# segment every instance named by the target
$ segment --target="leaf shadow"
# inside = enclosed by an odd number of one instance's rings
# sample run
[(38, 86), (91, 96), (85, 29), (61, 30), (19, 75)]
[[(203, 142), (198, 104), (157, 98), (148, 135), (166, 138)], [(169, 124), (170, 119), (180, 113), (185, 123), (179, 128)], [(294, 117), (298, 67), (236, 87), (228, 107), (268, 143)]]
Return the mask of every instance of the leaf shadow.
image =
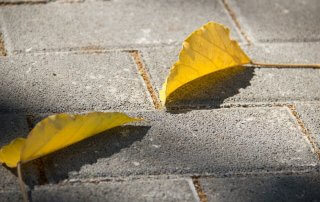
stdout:
[[(95, 163), (102, 158), (107, 158), (119, 152), (126, 147), (130, 147), (134, 142), (142, 140), (150, 128), (150, 126), (126, 125), (125, 126), (121, 126), (108, 130), (89, 138), (70, 146), (38, 159), (32, 161), (22, 165), (22, 169), (24, 181), (29, 188), (33, 189), (35, 185), (41, 185), (49, 183), (57, 183), (68, 178), (70, 173), (77, 173), (85, 165), (90, 165)], [(17, 173), (16, 168), (10, 168), (4, 165), (2, 166), (14, 176), (17, 177)]]
[(209, 108), (219, 108), (223, 103), (224, 105), (225, 100), (239, 93), (241, 88), (242, 89), (250, 86), (250, 82), (254, 75), (254, 68), (250, 67), (240, 66), (230, 68), (218, 71), (204, 76), (192, 81), (184, 85), (171, 94), (167, 99), (166, 108), (169, 113), (182, 113), (192, 110), (190, 109)]
[(92, 137), (51, 154), (42, 158), (44, 172), (47, 179), (44, 179), (49, 183), (58, 183), (58, 182), (69, 178), (70, 173), (76, 173), (80, 171), (82, 167), (87, 165), (91, 165), (95, 163), (100, 159), (107, 158), (113, 155), (119, 153), (123, 149), (129, 147), (134, 143), (142, 140), (147, 133), (151, 126), (126, 125), (114, 128)]

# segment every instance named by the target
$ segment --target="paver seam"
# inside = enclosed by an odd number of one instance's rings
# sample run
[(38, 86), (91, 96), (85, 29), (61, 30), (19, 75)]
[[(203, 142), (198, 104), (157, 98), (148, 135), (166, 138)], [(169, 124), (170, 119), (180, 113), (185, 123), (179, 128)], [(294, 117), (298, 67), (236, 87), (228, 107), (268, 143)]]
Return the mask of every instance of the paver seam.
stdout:
[(227, 11), (227, 12), (230, 16), (238, 29), (243, 37), (246, 41), (249, 44), (247, 45), (251, 45), (252, 44), (252, 40), (250, 39), (249, 38), (247, 34), (242, 27), (239, 22), (234, 11), (232, 9), (228, 3), (227, 0), (221, 0), (223, 5)]
[(292, 38), (288, 39), (275, 39), (269, 40), (265, 39), (264, 41), (264, 39), (260, 39), (257, 43), (258, 44), (271, 44), (275, 43), (273, 44), (280, 43), (305, 43), (316, 42), (320, 42), (320, 38), (302, 38), (304, 39), (296, 38)]
[(137, 50), (143, 48), (153, 48), (160, 47), (181, 46), (182, 42), (179, 42), (165, 43), (164, 42), (160, 44), (141, 44), (143, 45), (135, 44), (128, 44), (124, 46), (120, 45), (121, 46), (107, 46), (91, 45), (80, 47), (74, 47), (54, 48), (35, 49), (27, 50), (29, 51), (23, 50), (14, 50), (13, 49), (12, 54), (16, 55), (21, 54), (37, 54), (58, 53), (102, 53), (116, 51), (121, 51), (128, 52)]
[(140, 180), (145, 180), (164, 179), (162, 180), (169, 179), (180, 179), (195, 178), (193, 177), (200, 178), (210, 178), (214, 177), (218, 178), (225, 177), (261, 177), (265, 176), (288, 175), (301, 175), (311, 173), (315, 173), (315, 172), (320, 174), (320, 166), (316, 166), (305, 168), (305, 165), (304, 168), (300, 170), (295, 170), (289, 169), (274, 171), (251, 171), (235, 172), (231, 172), (220, 174), (197, 174), (193, 173), (187, 174), (172, 175), (170, 174), (148, 175), (144, 175), (122, 176), (102, 177), (80, 178), (71, 178), (55, 183), (59, 185), (78, 183), (90, 183), (111, 182), (122, 182)]
[[(253, 103), (255, 102), (251, 103), (228, 103), (220, 105), (211, 104), (205, 105), (198, 105), (194, 106), (190, 105), (180, 105), (167, 107), (167, 111), (171, 111), (175, 112), (176, 111), (197, 110), (207, 110), (220, 109), (243, 108), (247, 108), (272, 107), (288, 107), (286, 106), (293, 104), (289, 102), (261, 102)], [(306, 102), (315, 103), (319, 103), (319, 101), (303, 101)]]
[(25, 5), (34, 5), (45, 4), (49, 2), (46, 0), (41, 0), (35, 1), (29, 0), (31, 1), (25, 1), (21, 0), (21, 1), (8, 2), (4, 1), (0, 1), (0, 6), (10, 6)]
[[(268, 68), (285, 69), (289, 68), (291, 69), (295, 68), (296, 69), (306, 69), (304, 68), (313, 69), (318, 69), (320, 68), (320, 64), (277, 64), (267, 63), (263, 63), (252, 61), (251, 62), (251, 63), (245, 66), (249, 68)], [(252, 65), (254, 66), (249, 66)]]
[(187, 180), (192, 193), (193, 193), (193, 195), (195, 198), (197, 202), (200, 202), (200, 198), (197, 191), (194, 183), (193, 182), (192, 176), (191, 178), (187, 178), (186, 180)]
[[(37, 168), (38, 178), (37, 176), (38, 182), (38, 184), (41, 185), (47, 184), (49, 182), (45, 172), (45, 168), (44, 163), (42, 159), (43, 158), (38, 158), (40, 159), (36, 159), (33, 161), (32, 162), (35, 166)], [(26, 119), (28, 126), (30, 132), (32, 130), (34, 126), (34, 122), (35, 116), (30, 114), (29, 114), (27, 116), (26, 114)]]
[(317, 146), (314, 139), (311, 134), (309, 130), (306, 128), (304, 123), (301, 117), (298, 112), (297, 113), (296, 106), (293, 104), (289, 105), (287, 105), (287, 107), (297, 122), (301, 130), (301, 131), (311, 145), (311, 146), (314, 151), (314, 152), (317, 156), (318, 160), (320, 160), (320, 150)]
[(152, 85), (150, 78), (150, 77), (144, 63), (140, 52), (136, 50), (131, 50), (129, 52), (133, 58), (134, 62), (135, 62), (140, 75), (141, 75), (149, 93), (152, 99), (155, 109), (161, 109), (161, 104), (158, 98), (158, 96)]
[(203, 189), (199, 180), (200, 177), (196, 176), (193, 176), (192, 179), (192, 181), (197, 193), (200, 200), (200, 202), (208, 202), (208, 200), (206, 194)]
[(3, 40), (3, 35), (4, 34), (0, 33), (0, 56), (7, 56), (7, 51), (5, 47), (4, 38)]
[(52, 3), (56, 2), (59, 3), (82, 3), (86, 0), (50, 0), (52, 1), (46, 0), (26, 0), (28, 1), (21, 0), (17, 0), (13, 2), (2, 1), (0, 0), (0, 6), (11, 6), (28, 5), (38, 5)]

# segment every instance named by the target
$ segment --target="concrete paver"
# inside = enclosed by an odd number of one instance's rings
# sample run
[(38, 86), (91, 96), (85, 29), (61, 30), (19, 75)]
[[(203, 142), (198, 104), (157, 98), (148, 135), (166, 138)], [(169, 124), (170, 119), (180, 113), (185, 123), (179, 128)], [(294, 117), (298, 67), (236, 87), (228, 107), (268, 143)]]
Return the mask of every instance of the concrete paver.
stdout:
[[(5, 145), (9, 143), (10, 143), (10, 141), (17, 137), (22, 137), (27, 135), (28, 131), (28, 126), (26, 121), (26, 117), (24, 115), (10, 114), (1, 114), (0, 117), (0, 148)], [(2, 189), (3, 190), (14, 190), (20, 187), (18, 183), (17, 178), (9, 169), (7, 169), (0, 165), (0, 193)]]
[(54, 182), (69, 178), (83, 178), (117, 176), (171, 174), (216, 174), (221, 175), (240, 172), (257, 172), (287, 170), (311, 170), (317, 167), (318, 161), (315, 154), (311, 153), (311, 147), (301, 132), (286, 108), (238, 108), (236, 109), (228, 109), (193, 111), (180, 114), (172, 114), (161, 112), (150, 112), (136, 113), (132, 115), (144, 117), (147, 121), (142, 125), (120, 127), (77, 144), (44, 158), (46, 173), (49, 181)]
[(306, 128), (307, 128), (318, 147), (319, 149), (320, 147), (320, 103), (300, 103), (296, 105), (296, 107), (297, 111), (301, 118)]
[(188, 201), (192, 202), (197, 201), (197, 197), (190, 187), (190, 180), (134, 180), (136, 181), (112, 182), (88, 183), (77, 183), (70, 185), (70, 184), (36, 187), (32, 194), (33, 201), (105, 201), (168, 201)]
[[(319, 201), (319, 160), (316, 147), (320, 147), (320, 110), (320, 68), (293, 68), (239, 67), (219, 72), (194, 81), (180, 89), (174, 96), (177, 100), (164, 110), (155, 111), (147, 88), (137, 69), (138, 57), (135, 62), (128, 51), (140, 51), (144, 65), (139, 64), (140, 71), (145, 66), (150, 76), (153, 87), (158, 93), (168, 73), (169, 69), (176, 60), (183, 40), (193, 31), (209, 21), (217, 21), (231, 28), (232, 38), (236, 39), (254, 62), (263, 63), (320, 64), (319, 2), (315, 0), (304, 1), (296, 0), (287, 1), (247, 0), (170, 0), (164, 1), (144, 0), (0, 0), (0, 105), (0, 147), (18, 136), (25, 136), (31, 126), (45, 116), (56, 112), (113, 111), (125, 111), (130, 115), (144, 117), (146, 121), (118, 127), (36, 160), (23, 165), (23, 175), (32, 201), (200, 201), (195, 189), (200, 187), (210, 201)], [(0, 165), (0, 201), (22, 201), (17, 181), (16, 170)], [(173, 111), (178, 106), (189, 108), (208, 107), (221, 109)], [(283, 103), (295, 104), (297, 112), (295, 117), (287, 107), (279, 107)], [(308, 134), (304, 130), (297, 118), (302, 120)], [(244, 40), (246, 34), (250, 40), (251, 44)], [(31, 119), (26, 120), (26, 114), (33, 115)], [(190, 177), (199, 176), (194, 182)], [(313, 139), (316, 144), (311, 144), (309, 139)]]
[(44, 3), (49, 2), (54, 0), (0, 0), (0, 4), (5, 4), (3, 5), (9, 4), (9, 5), (11, 4), (16, 5), (14, 4), (33, 3)]
[(0, 147), (1, 147), (11, 142), (12, 139), (19, 137), (25, 137), (28, 133), (29, 129), (26, 117), (24, 114), (6, 114), (2, 113), (1, 115), (0, 113)]
[[(0, 114), (0, 148), (5, 145), (9, 143), (14, 139), (18, 137), (24, 137), (28, 134), (29, 130), (25, 114)], [(10, 191), (19, 190), (19, 186), (17, 176), (16, 170), (14, 168), (12, 169), (0, 165), (0, 196), (2, 191)], [(27, 185), (32, 186), (37, 183), (37, 179), (38, 175), (35, 165), (31, 163), (29, 163), (23, 166), (23, 171), (29, 174), (24, 177), (24, 179)], [(0, 197), (0, 201), (4, 201)]]
[(104, 2), (98, 1), (75, 4), (68, 4), (52, 3), (44, 5), (22, 6), (13, 6), (0, 8), (0, 12), (3, 17), (8, 52), (21, 51), (29, 51), (59, 49), (69, 50), (69, 48), (87, 47), (90, 48), (100, 47), (111, 48), (127, 48), (146, 45), (181, 42), (191, 32), (203, 24), (213, 20), (224, 24), (232, 28), (233, 36), (238, 36), (229, 17), (225, 11), (220, 1), (202, 0), (198, 1), (184, 0), (157, 1), (155, 0), (136, 0), (132, 1), (108, 1)]
[(230, 6), (234, 11), (243, 29), (254, 42), (260, 42), (299, 41), (319, 41), (320, 37), (320, 29), (316, 26), (320, 20), (320, 15), (319, 13), (320, 5), (317, 0), (310, 0), (306, 1), (294, 0), (289, 1), (277, 0), (270, 1), (242, 0), (228, 0)]
[[(212, 74), (192, 82), (184, 87), (175, 94), (177, 101), (171, 105), (175, 106), (184, 105), (193, 106), (219, 106), (224, 104), (243, 103), (270, 103), (283, 102), (306, 101), (315, 101), (320, 100), (320, 94), (318, 89), (320, 88), (320, 69), (304, 68), (255, 68), (250, 67), (246, 68), (235, 68), (231, 70), (220, 71), (220, 74)], [(180, 47), (178, 46), (161, 47), (146, 49), (142, 49), (142, 56), (150, 75), (153, 84), (158, 92), (165, 80), (172, 65), (177, 59)], [(278, 62), (290, 62), (291, 55), (286, 59), (278, 60)], [(309, 61), (307, 57), (304, 59)], [(284, 47), (288, 49), (290, 47)]]
[(255, 62), (265, 63), (286, 64), (320, 64), (320, 42), (310, 42), (308, 43), (277, 43), (259, 44), (248, 46), (244, 46), (244, 49), (252, 60)]
[[(59, 201), (73, 202), (74, 201), (142, 201), (164, 201), (168, 202), (181, 201), (198, 201), (198, 197), (194, 189), (191, 179), (138, 179), (140, 180), (126, 181), (95, 182), (91, 183), (80, 182), (69, 184), (70, 183), (65, 183), (57, 185), (36, 186), (30, 193), (32, 201), (39, 201), (43, 202), (48, 201), (52, 202)], [(17, 191), (11, 191), (1, 192), (0, 190), (0, 201), (22, 201), (21, 193)]]
[(249, 201), (315, 201), (319, 200), (320, 196), (318, 191), (320, 187), (320, 179), (319, 174), (304, 174), (300, 175), (293, 175), (285, 176), (287, 175), (272, 176), (256, 177), (252, 176), (244, 177), (222, 178), (207, 178), (199, 179), (205, 192), (209, 202), (213, 201), (217, 202), (228, 201), (244, 202)]
[(2, 60), (0, 64), (1, 69), (0, 82), (1, 89), (0, 94), (0, 101), (1, 111), (13, 111), (44, 112), (48, 111), (55, 112), (65, 112), (77, 110), (97, 110), (110, 109), (115, 110), (144, 109), (150, 109), (152, 105), (151, 101), (133, 60), (128, 53), (120, 52), (110, 52), (102, 54), (55, 54), (30, 56), (26, 55), (12, 57), (8, 57)]

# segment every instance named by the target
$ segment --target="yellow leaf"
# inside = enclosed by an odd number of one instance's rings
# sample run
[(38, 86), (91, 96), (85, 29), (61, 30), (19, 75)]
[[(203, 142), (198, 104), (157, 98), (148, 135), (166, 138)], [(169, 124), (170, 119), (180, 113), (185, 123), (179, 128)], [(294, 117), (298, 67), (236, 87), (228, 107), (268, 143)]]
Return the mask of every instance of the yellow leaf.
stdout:
[(91, 112), (93, 113), (75, 115), (65, 114), (60, 114), (49, 116), (37, 124), (29, 134), (26, 139), (18, 138), (8, 145), (3, 147), (0, 151), (0, 159), (10, 167), (16, 167), (18, 162), (24, 163), (48, 154), (70, 145), (114, 127), (122, 125), (129, 122), (133, 122), (143, 120), (136, 118), (132, 118), (123, 113), (112, 112)]
[(179, 55), (179, 60), (173, 65), (160, 93), (160, 98), (163, 104), (165, 104), (169, 96), (176, 90), (189, 82), (217, 71), (250, 63), (250, 59), (241, 49), (236, 41), (230, 39), (230, 33), (229, 29), (222, 25), (214, 22), (209, 22), (189, 35), (183, 43), (183, 47)]

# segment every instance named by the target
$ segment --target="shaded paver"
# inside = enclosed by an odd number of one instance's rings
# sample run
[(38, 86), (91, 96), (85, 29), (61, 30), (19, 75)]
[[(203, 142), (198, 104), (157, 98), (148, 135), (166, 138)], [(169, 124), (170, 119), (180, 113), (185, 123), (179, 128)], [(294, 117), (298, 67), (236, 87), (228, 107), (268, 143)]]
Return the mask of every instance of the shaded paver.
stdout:
[(200, 180), (209, 202), (222, 202), (233, 201), (237, 202), (254, 201), (316, 201), (320, 200), (320, 194), (318, 191), (320, 187), (320, 178), (319, 174), (303, 174), (301, 175), (296, 175), (286, 176), (286, 175), (258, 177), (252, 176), (228, 178), (204, 178)]
[(249, 37), (255, 41), (262, 42), (287, 41), (320, 41), (320, 30), (317, 25), (320, 20), (320, 15), (319, 13), (320, 5), (317, 0), (310, 0), (306, 1), (294, 0), (287, 1), (279, 0), (268, 1), (244, 0), (226, 0), (229, 2), (230, 6), (235, 12), (238, 20), (245, 31), (249, 36)]
[(316, 169), (318, 164), (317, 156), (311, 152), (311, 147), (300, 131), (292, 117), (286, 108), (256, 108), (250, 109), (240, 108), (238, 109), (227, 109), (194, 111), (180, 114), (158, 113), (152, 112), (136, 113), (132, 115), (144, 117), (147, 121), (145, 125), (129, 126), (120, 127), (56, 153), (44, 158), (44, 162), (46, 166), (46, 171), (49, 181), (55, 182), (70, 178), (81, 178), (159, 174), (185, 174), (189, 175), (198, 174), (230, 174), (240, 172), (264, 172), (268, 170), (276, 171), (283, 170), (303, 170)]
[(102, 54), (55, 54), (31, 56), (23, 56), (8, 57), (2, 60), (0, 65), (1, 69), (0, 84), (2, 90), (0, 92), (0, 101), (1, 111), (25, 111), (32, 112), (39, 111), (44, 112), (49, 111), (54, 112), (82, 110), (95, 110), (110, 109), (114, 110), (145, 109), (149, 109), (152, 105), (143, 82), (131, 57), (128, 53), (118, 52), (111, 52)]
[(29, 130), (27, 119), (26, 115), (22, 114), (15, 114), (11, 113), (11, 114), (2, 113), (1, 115), (0, 113), (0, 147), (1, 147), (11, 142), (14, 138), (19, 137), (24, 137), (28, 134)]
[[(29, 130), (26, 115), (22, 114), (6, 114), (2, 113), (0, 116), (0, 148), (5, 145), (10, 143), (14, 139), (18, 137), (24, 137), (28, 134)], [(19, 190), (19, 185), (17, 180), (17, 174), (15, 168), (11, 169), (0, 165), (0, 201), (7, 201), (5, 200), (1, 200), (1, 191), (7, 191), (11, 190), (12, 191)], [(38, 174), (36, 166), (32, 163), (29, 163), (23, 166), (24, 172), (28, 173), (24, 179), (27, 185), (32, 186), (37, 183)]]
[[(183, 201), (194, 202), (199, 201), (198, 197), (194, 189), (191, 179), (141, 179), (137, 180), (119, 181), (84, 183), (65, 183), (57, 185), (49, 185), (36, 187), (30, 193), (32, 201), (39, 201), (43, 202), (48, 201), (53, 202), (64, 201), (68, 202), (79, 201), (124, 201), (122, 202), (131, 201), (164, 201), (168, 202)], [(22, 201), (21, 193), (12, 191), (0, 193), (0, 201)]]
[[(11, 142), (14, 138), (18, 137), (22, 137), (28, 134), (28, 126), (26, 121), (26, 117), (22, 114), (18, 115), (19, 114), (1, 114), (0, 117), (0, 148), (5, 145)], [(19, 188), (19, 183), (18, 185), (17, 177), (8, 169), (4, 167), (0, 166), (0, 193), (2, 189), (3, 190), (15, 190)]]
[[(137, 46), (146, 45), (181, 42), (192, 31), (207, 22), (213, 20), (227, 25), (232, 28), (233, 27), (230, 18), (224, 10), (220, 1), (216, 0), (185, 1), (185, 0), (158, 1), (154, 0), (129, 1), (112, 1), (102, 2), (96, 1), (78, 4), (67, 4), (51, 3), (46, 5), (42, 5), (11, 7), (6, 7), (0, 8), (0, 12), (4, 20), (8, 46), (8, 51), (26, 51), (60, 49), (65, 49), (81, 47), (89, 47), (96, 46), (109, 48), (122, 47), (128, 48)], [(233, 28), (233, 35), (238, 36), (234, 28)]]
[[(316, 101), (320, 100), (320, 95), (319, 91), (320, 85), (320, 69), (306, 68), (255, 68), (250, 67), (246, 68), (235, 68), (206, 76), (187, 85), (176, 93), (179, 100), (172, 105), (181, 106), (219, 106), (224, 104), (247, 103), (271, 103), (282, 102), (305, 101)], [(177, 59), (180, 47), (176, 46), (152, 48), (142, 50), (142, 55), (150, 74), (151, 80), (157, 91), (161, 89), (166, 78), (172, 65)], [(290, 62), (283, 59), (284, 62)], [(292, 58), (294, 56), (287, 56)]]

